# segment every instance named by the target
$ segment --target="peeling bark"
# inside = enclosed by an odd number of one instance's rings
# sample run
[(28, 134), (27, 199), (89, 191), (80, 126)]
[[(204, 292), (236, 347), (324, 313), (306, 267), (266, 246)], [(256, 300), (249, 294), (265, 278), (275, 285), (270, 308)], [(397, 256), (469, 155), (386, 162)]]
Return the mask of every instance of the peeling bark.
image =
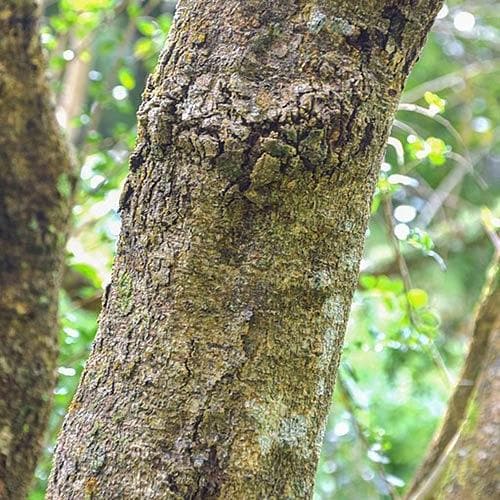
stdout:
[(55, 378), (55, 364), (57, 352), (57, 313), (58, 291), (72, 186), (71, 167), (64, 140), (60, 136), (44, 75), (43, 59), (37, 33), (36, 2), (27, 0), (2, 0), (0, 9), (0, 304), (0, 499), (24, 499), (40, 452)]
[(490, 270), (490, 274), (478, 312), (470, 347), (460, 379), (451, 398), (441, 427), (432, 443), (427, 456), (415, 477), (407, 495), (408, 500), (444, 499), (451, 498), (459, 500), (479, 500), (500, 497), (500, 479), (497, 466), (500, 462), (500, 409), (498, 399), (500, 392), (500, 374), (499, 370), (500, 350), (500, 273), (497, 261)]
[(228, 1), (181, 0), (172, 31), (156, 71), (148, 83), (138, 115), (139, 133), (121, 203), (123, 223), (109, 294), (105, 299), (98, 336), (59, 440), (47, 498), (246, 498), (307, 498), (311, 494), (318, 455), (364, 241), (372, 194), (388, 133), (406, 76), (421, 48), (441, 2), (327, 1), (322, 2), (273, 0)]

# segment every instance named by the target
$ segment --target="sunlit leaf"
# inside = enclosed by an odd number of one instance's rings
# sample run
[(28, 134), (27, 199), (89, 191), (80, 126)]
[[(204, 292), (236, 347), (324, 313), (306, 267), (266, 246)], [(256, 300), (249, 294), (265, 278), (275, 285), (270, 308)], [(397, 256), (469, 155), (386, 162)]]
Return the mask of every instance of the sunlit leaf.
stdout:
[(136, 81), (134, 75), (130, 69), (124, 66), (123, 66), (119, 69), (118, 74), (118, 78), (120, 82), (125, 88), (129, 90), (133, 89), (136, 85)]
[(141, 59), (144, 59), (151, 56), (154, 52), (154, 44), (152, 40), (148, 38), (140, 38), (135, 44), (134, 48), (134, 52), (135, 56)]
[(429, 110), (436, 113), (440, 113), (444, 112), (446, 104), (446, 100), (442, 99), (437, 95), (427, 90), (424, 95), (425, 100), (429, 106)]
[(442, 165), (447, 161), (445, 156), (448, 151), (448, 149), (445, 143), (442, 139), (434, 137), (429, 137), (425, 141), (429, 148), (428, 157), (432, 164), (438, 166)]
[(141, 17), (136, 20), (137, 29), (140, 33), (148, 37), (153, 36), (158, 28), (156, 22), (150, 18)]
[(428, 295), (423, 289), (415, 288), (408, 291), (407, 294), (408, 301), (413, 308), (417, 309), (425, 307), (428, 303)]

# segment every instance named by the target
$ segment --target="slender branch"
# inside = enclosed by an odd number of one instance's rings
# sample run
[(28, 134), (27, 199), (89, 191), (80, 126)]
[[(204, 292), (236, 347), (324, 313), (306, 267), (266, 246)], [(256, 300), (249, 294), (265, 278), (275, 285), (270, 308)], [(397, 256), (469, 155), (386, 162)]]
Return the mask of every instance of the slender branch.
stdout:
[[(409, 271), (406, 261), (401, 251), (399, 240), (396, 239), (394, 232), (394, 226), (392, 212), (392, 202), (390, 196), (385, 196), (383, 200), (384, 214), (389, 238), (394, 250), (394, 254), (396, 258), (406, 294), (413, 288)], [(441, 374), (446, 386), (452, 386), (453, 382), (442, 358), (432, 339), (429, 339), (429, 344), (422, 346), (427, 348), (432, 359)], [(418, 323), (415, 317), (412, 305), (406, 300), (408, 316), (411, 324), (417, 331), (419, 330)]]
[(72, 121), (79, 116), (85, 101), (88, 84), (88, 73), (90, 66), (90, 59), (75, 56), (75, 58), (67, 65), (65, 73), (57, 110), (57, 115), (60, 125), (66, 130), (66, 134), (70, 142), (74, 144), (79, 130), (78, 128), (72, 126)]
[(490, 73), (496, 71), (500, 68), (500, 59), (489, 60), (473, 63), (457, 71), (442, 76), (418, 86), (404, 93), (402, 98), (405, 103), (413, 103), (424, 97), (425, 92), (430, 91), (435, 93), (459, 85), (463, 84), (465, 80), (468, 80), (480, 75)]
[(487, 189), (488, 185), (484, 180), (474, 169), (474, 165), (468, 148), (459, 132), (456, 129), (451, 123), (451, 122), (442, 116), (424, 107), (412, 104), (400, 103), (398, 109), (401, 111), (406, 111), (413, 112), (432, 119), (441, 125), (451, 134), (461, 147), (464, 154), (467, 167), (469, 171), (476, 180), (479, 186), (483, 189)]
[(407, 494), (407, 500), (425, 499), (441, 475), (435, 472), (441, 471), (448, 455), (453, 448), (453, 443), (466, 417), (466, 410), (482, 370), (483, 362), (489, 351), (489, 343), (493, 328), (498, 319), (498, 305), (500, 298), (499, 259), (500, 255), (496, 253), (488, 275), (476, 317), (470, 348), (459, 380), (449, 401), (446, 413), (443, 422), (430, 447), (428, 454), (415, 476)]

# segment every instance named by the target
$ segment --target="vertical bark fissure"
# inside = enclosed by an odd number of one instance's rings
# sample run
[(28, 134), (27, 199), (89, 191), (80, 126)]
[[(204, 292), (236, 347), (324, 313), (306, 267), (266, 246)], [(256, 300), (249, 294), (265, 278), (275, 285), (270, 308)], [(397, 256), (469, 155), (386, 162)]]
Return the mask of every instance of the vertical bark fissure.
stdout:
[(50, 483), (49, 498), (217, 498), (306, 498), (311, 492), (318, 453), (360, 261), (372, 194), (387, 135), (408, 70), (437, 11), (439, 2), (397, 2), (404, 22), (388, 17), (387, 2), (229, 1), (181, 0), (173, 32), (155, 73), (149, 80), (139, 112), (138, 140), (121, 204), (123, 224), (109, 296), (102, 313), (98, 336), (60, 438)]
[(57, 350), (57, 308), (60, 274), (73, 180), (70, 162), (64, 141), (60, 135), (44, 77), (43, 59), (37, 33), (36, 2), (27, 0), (3, 0), (0, 8), (0, 307), (0, 499), (25, 499), (40, 451), (56, 374), (55, 365)]

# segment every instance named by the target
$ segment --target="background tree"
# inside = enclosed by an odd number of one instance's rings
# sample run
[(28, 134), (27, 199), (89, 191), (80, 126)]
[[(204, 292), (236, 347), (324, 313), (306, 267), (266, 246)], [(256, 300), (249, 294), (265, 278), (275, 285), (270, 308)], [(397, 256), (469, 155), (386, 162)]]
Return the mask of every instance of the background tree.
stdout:
[(122, 235), (94, 349), (65, 422), (56, 455), (49, 498), (83, 495), (171, 495), (181, 498), (288, 496), (302, 498), (311, 494), (321, 436), (360, 260), (372, 196), (387, 135), (407, 73), (418, 54), (440, 4), (436, 2), (390, 5), (385, 2), (313, 5), (309, 2), (183, 2), (177, 20), (154, 76), (149, 80), (139, 114), (138, 142), (122, 197)]
[(433, 441), (426, 458), (416, 475), (408, 494), (408, 498), (422, 500), (428, 498), (494, 498), (500, 491), (497, 470), (499, 456), (497, 438), (500, 425), (498, 410), (498, 398), (500, 379), (498, 367), (500, 340), (500, 275), (498, 267), (498, 257), (500, 253), (500, 239), (494, 237), (497, 244), (495, 261), (491, 267), (478, 312), (468, 354), (459, 380), (448, 405), (448, 409), (439, 431)]
[(1, 334), (0, 353), (0, 498), (25, 498), (42, 445), (42, 437), (48, 419), (51, 394), (55, 383), (58, 327), (57, 322), (57, 304), (69, 212), (69, 201), (74, 181), (66, 145), (59, 132), (44, 75), (44, 63), (38, 36), (36, 2), (29, 0), (5, 0), (0, 6), (0, 113), (2, 120), (0, 139), (0, 327)]
[[(481, 226), (481, 206), (486, 205), (498, 216), (500, 189), (497, 175), (500, 139), (498, 123), (500, 97), (498, 86), (500, 34), (495, 2), (488, 0), (469, 2), (449, 1), (442, 9), (428, 43), (410, 77), (403, 97), (404, 105), (417, 105), (412, 111), (400, 110), (395, 121), (378, 184), (362, 266), (362, 276), (355, 296), (341, 370), (342, 384), (338, 385), (325, 436), (315, 491), (317, 499), (385, 498), (398, 495), (415, 470), (443, 412), (471, 329), (471, 311), (478, 298), (492, 249)], [(135, 115), (145, 74), (152, 69), (170, 26), (174, 2), (151, 0), (49, 0), (45, 4), (41, 39), (49, 59), (52, 88), (60, 105), (71, 67), (89, 67), (82, 111), (68, 122), (82, 166), (60, 304), (61, 342), (59, 377), (50, 424), (50, 436), (30, 499), (42, 499), (56, 435), (80, 375), (95, 330), (103, 284), (107, 283), (119, 223), (118, 200), (127, 169), (126, 159), (135, 139)], [(393, 258), (397, 246), (409, 272), (411, 294), (406, 294), (398, 259)], [(408, 296), (420, 307), (412, 309), (413, 322), (409, 320)], [(420, 215), (434, 213), (431, 219)]]

